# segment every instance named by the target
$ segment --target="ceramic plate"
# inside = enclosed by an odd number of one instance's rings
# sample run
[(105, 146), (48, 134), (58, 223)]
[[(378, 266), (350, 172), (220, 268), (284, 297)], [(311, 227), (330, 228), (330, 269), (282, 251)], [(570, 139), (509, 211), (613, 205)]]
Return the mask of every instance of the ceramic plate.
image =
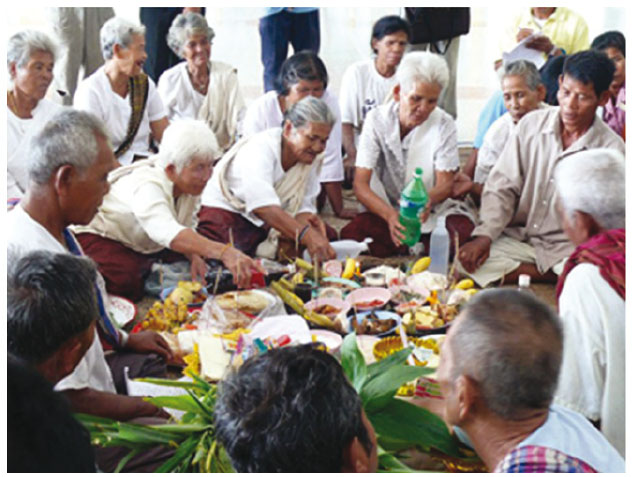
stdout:
[(109, 295), (108, 298), (110, 305), (109, 312), (118, 325), (122, 327), (129, 323), (135, 316), (137, 312), (136, 306), (132, 302), (125, 298), (113, 295)]

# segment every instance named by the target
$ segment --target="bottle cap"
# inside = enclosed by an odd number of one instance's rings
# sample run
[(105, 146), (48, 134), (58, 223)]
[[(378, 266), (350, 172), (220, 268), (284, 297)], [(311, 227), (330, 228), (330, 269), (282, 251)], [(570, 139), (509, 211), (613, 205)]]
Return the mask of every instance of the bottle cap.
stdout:
[(418, 167), (417, 167), (414, 172), (414, 176), (417, 177), (421, 177), (421, 176), (423, 172), (422, 168)]
[(524, 274), (520, 274), (518, 278), (518, 286), (522, 288), (526, 288), (530, 287), (531, 279), (530, 275)]

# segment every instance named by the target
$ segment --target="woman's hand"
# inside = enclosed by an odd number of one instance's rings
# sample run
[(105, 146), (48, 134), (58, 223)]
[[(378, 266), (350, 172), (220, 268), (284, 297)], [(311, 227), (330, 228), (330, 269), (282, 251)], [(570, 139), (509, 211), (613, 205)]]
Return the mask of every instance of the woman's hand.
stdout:
[(125, 348), (141, 353), (155, 353), (161, 355), (167, 362), (173, 358), (173, 354), (171, 348), (162, 336), (153, 331), (141, 331), (141, 332), (129, 334)]
[(402, 245), (402, 242), (405, 238), (404, 231), (406, 230), (405, 226), (400, 223), (399, 217), (399, 213), (397, 210), (393, 209), (391, 213), (387, 219), (384, 219), (387, 221), (392, 241), (398, 247)]
[(257, 262), (241, 252), (237, 248), (230, 247), (222, 253), (220, 258), (223, 263), (230, 271), (233, 275), (235, 284), (240, 288), (248, 288), (250, 284), (252, 272), (255, 270), (264, 274), (266, 273), (262, 266)]
[(205, 278), (208, 271), (208, 267), (204, 259), (200, 255), (196, 254), (192, 254), (190, 258), (190, 265), (191, 277), (192, 281), (199, 281), (204, 287), (207, 283)]
[(309, 253), (312, 258), (321, 262), (335, 258), (336, 254), (327, 238), (325, 233), (320, 233), (315, 227), (311, 227), (306, 233), (303, 238), (303, 242), (307, 247)]
[(451, 197), (455, 199), (462, 200), (467, 193), (471, 191), (473, 183), (469, 176), (461, 172), (456, 174), (453, 182), (452, 191)]

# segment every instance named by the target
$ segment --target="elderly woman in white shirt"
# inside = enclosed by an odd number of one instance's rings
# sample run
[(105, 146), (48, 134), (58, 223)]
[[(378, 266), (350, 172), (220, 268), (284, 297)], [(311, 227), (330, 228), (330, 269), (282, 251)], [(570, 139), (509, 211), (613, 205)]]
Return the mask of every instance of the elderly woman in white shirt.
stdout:
[(197, 216), (200, 206), (200, 196), (212, 173), (213, 161), (221, 155), (213, 134), (202, 121), (180, 119), (166, 129), (159, 153), (151, 158), (115, 170), (109, 175), (110, 191), (106, 196), (97, 214), (88, 225), (74, 229), (85, 253), (97, 262), (109, 292), (136, 300), (143, 296), (144, 281), (154, 261), (161, 260), (167, 262), (189, 259), (191, 267), (192, 278), (204, 281), (207, 270), (206, 259), (219, 259), (233, 274), (239, 286), (248, 286), (253, 269), (263, 271), (257, 263), (232, 246), (207, 239), (196, 232)]
[(292, 105), (286, 110), (283, 126), (271, 128), (239, 141), (220, 161), (202, 196), (203, 207), (200, 213), (199, 232), (212, 239), (225, 242), (233, 235), (235, 245), (243, 251), (270, 259), (285, 255), (291, 258), (301, 247), (307, 247), (311, 256), (320, 260), (335, 258), (335, 253), (329, 243), (328, 234), (332, 240), (337, 237), (336, 231), (325, 225), (317, 215), (315, 201), (320, 190), (319, 175), (327, 142), (336, 119), (324, 101), (308, 96)]
[(557, 166), (554, 176), (559, 199), (558, 208), (564, 231), (577, 247), (566, 263), (557, 285), (558, 310), (563, 323), (564, 335), (563, 363), (555, 401), (580, 413), (596, 424), (614, 447), (625, 457), (625, 266), (625, 157), (616, 151), (605, 149), (591, 149), (565, 157)]
[(14, 34), (9, 40), (7, 50), (7, 62), (10, 81), (7, 93), (7, 199), (22, 199), (28, 184), (28, 174), (26, 162), (29, 141), (33, 136), (61, 106), (44, 98), (53, 79), (53, 71), (57, 48), (54, 42), (45, 34), (37, 31), (27, 30)]
[(370, 246), (371, 254), (382, 257), (408, 252), (407, 247), (402, 244), (405, 229), (399, 220), (399, 204), (401, 192), (411, 179), (416, 168), (423, 169), (422, 180), (427, 190), (432, 208), (429, 218), (422, 224), (422, 241), (427, 248), (429, 235), (439, 217), (445, 217), (452, 245), (454, 234), (458, 235), (460, 244), (469, 239), (476, 217), (476, 210), (461, 199), (473, 186), (468, 177), (458, 172), (459, 162), (456, 127), (452, 117), (436, 106), (441, 92), (448, 82), (448, 68), (442, 56), (427, 52), (413, 52), (404, 56), (397, 71), (398, 83), (393, 90), (394, 101), (376, 108), (367, 115), (358, 147), (354, 185), (355, 194), (366, 210), (341, 230), (341, 238), (359, 240), (369, 237), (375, 239)]
[(247, 109), (243, 120), (239, 127), (240, 133), (244, 138), (269, 128), (280, 127), (285, 112), (295, 103), (307, 96), (323, 99), (336, 119), (326, 146), (323, 165), (320, 174), (321, 186), (324, 192), (320, 194), (319, 202), (324, 203), (324, 193), (328, 197), (335, 215), (342, 218), (350, 218), (355, 214), (343, 206), (341, 184), (344, 178), (344, 169), (343, 165), (340, 115), (337, 97), (328, 90), (328, 74), (324, 63), (314, 52), (302, 51), (288, 58), (283, 64), (276, 82), (276, 90), (270, 91), (255, 100)]
[(169, 120), (181, 118), (203, 119), (215, 134), (219, 145), (225, 152), (236, 140), (237, 125), (240, 117), (244, 111), (244, 102), (239, 88), (237, 70), (229, 64), (210, 60), (212, 39), (215, 37), (213, 29), (209, 27), (205, 17), (198, 13), (188, 12), (179, 15), (174, 19), (167, 37), (168, 44), (177, 56), (186, 60), (163, 72), (159, 79), (157, 89), (167, 110)]
[(153, 81), (141, 71), (147, 55), (145, 51), (145, 27), (130, 22), (120, 17), (114, 17), (107, 21), (100, 30), (100, 41), (105, 64), (79, 84), (74, 99), (74, 108), (91, 112), (103, 121), (108, 129), (111, 142), (115, 150), (115, 155), (121, 165), (128, 165), (136, 159), (150, 156), (152, 152), (150, 145), (151, 138), (157, 142), (161, 142), (163, 132), (169, 123), (163, 104)]

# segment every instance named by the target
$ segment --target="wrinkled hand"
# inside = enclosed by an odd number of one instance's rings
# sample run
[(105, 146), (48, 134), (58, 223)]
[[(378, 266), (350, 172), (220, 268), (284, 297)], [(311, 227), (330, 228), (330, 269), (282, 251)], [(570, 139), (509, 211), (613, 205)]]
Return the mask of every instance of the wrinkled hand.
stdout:
[(424, 208), (420, 213), (420, 216), (419, 216), (421, 223), (425, 223), (429, 218), (432, 206), (431, 205), (431, 201), (429, 200)]
[(527, 37), (534, 33), (534, 30), (533, 30), (529, 28), (520, 28), (518, 32), (516, 38), (516, 42), (520, 42)]
[(405, 238), (404, 231), (406, 230), (405, 226), (400, 223), (399, 218), (399, 213), (397, 210), (393, 210), (391, 215), (387, 221), (392, 241), (398, 247), (402, 245), (402, 242)]
[(307, 224), (312, 228), (322, 235), (326, 237), (326, 227), (323, 221), (315, 214), (307, 214), (306, 217)]
[(548, 54), (553, 50), (554, 46), (550, 39), (546, 35), (542, 35), (529, 41), (526, 45), (529, 48), (544, 52), (544, 53)]
[(458, 258), (464, 268), (467, 272), (472, 273), (480, 267), (488, 258), (491, 244), (490, 238), (483, 236), (478, 236), (469, 242), (463, 245), (459, 250)]
[(126, 348), (141, 353), (155, 353), (160, 355), (167, 361), (172, 360), (173, 354), (168, 344), (162, 336), (153, 331), (142, 331), (137, 333), (131, 333), (128, 338)]
[(233, 275), (235, 284), (240, 288), (246, 288), (250, 286), (252, 272), (255, 270), (262, 273), (266, 273), (262, 266), (257, 262), (235, 248), (231, 247), (222, 254), (222, 261), (226, 267), (230, 270)]
[(303, 242), (304, 242), (312, 259), (322, 262), (328, 260), (336, 258), (336, 254), (325, 234), (322, 234), (314, 228), (311, 228), (303, 238)]
[(462, 200), (468, 192), (470, 192), (473, 183), (469, 176), (461, 172), (456, 174), (453, 183), (452, 192), (451, 197), (455, 199)]
[(190, 268), (192, 281), (199, 281), (204, 286), (207, 284), (205, 278), (208, 271), (208, 267), (205, 261), (201, 256), (197, 254), (193, 254), (191, 258)]

